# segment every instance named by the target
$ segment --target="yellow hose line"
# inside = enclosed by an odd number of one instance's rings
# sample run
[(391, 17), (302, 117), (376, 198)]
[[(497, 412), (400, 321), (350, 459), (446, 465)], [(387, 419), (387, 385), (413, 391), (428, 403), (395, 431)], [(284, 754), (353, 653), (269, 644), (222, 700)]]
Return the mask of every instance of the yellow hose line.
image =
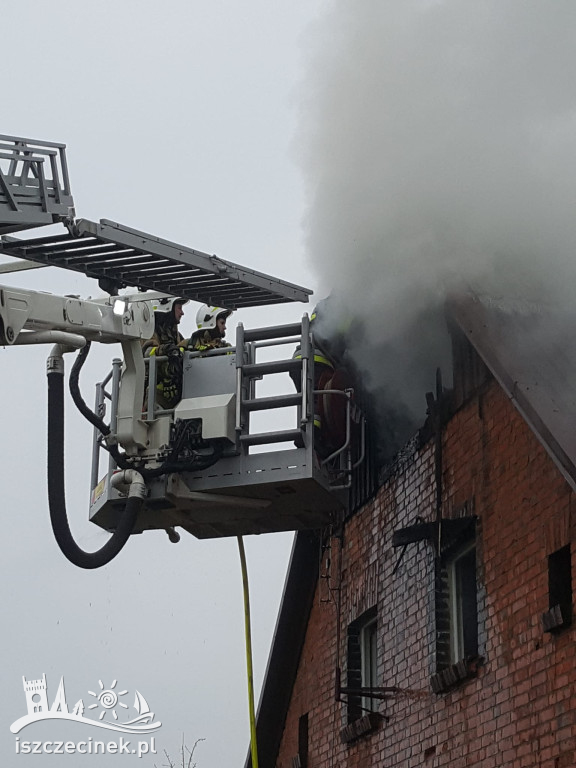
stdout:
[(250, 730), (251, 736), (250, 743), (252, 768), (258, 768), (257, 738), (256, 735), (256, 721), (254, 701), (254, 691), (251, 638), (250, 605), (248, 578), (245, 551), (242, 536), (237, 536), (241, 564), (244, 598), (245, 632), (246, 656), (248, 691)]

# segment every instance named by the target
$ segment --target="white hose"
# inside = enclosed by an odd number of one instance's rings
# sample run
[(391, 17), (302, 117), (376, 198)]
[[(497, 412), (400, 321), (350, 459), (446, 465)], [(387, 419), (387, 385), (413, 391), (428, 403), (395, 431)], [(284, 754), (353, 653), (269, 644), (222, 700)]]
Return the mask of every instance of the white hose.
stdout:
[(133, 469), (128, 469), (115, 472), (112, 476), (110, 483), (113, 488), (122, 492), (128, 487), (128, 497), (135, 497), (145, 499), (147, 495), (147, 488), (143, 477), (140, 473)]
[(69, 348), (70, 350), (82, 348), (86, 343), (86, 339), (81, 335), (62, 331), (52, 330), (46, 330), (42, 331), (32, 331), (20, 333), (14, 342), (14, 346), (50, 343), (53, 343), (61, 347)]

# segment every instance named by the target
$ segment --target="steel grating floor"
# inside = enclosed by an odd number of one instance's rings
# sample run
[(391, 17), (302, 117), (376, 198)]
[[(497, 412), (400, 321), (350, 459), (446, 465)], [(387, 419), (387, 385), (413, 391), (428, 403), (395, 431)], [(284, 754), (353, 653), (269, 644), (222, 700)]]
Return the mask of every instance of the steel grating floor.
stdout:
[(56, 266), (80, 272), (97, 279), (105, 290), (130, 286), (179, 296), (203, 303), (233, 309), (298, 301), (306, 303), (312, 291), (184, 246), (135, 230), (105, 219), (97, 223), (81, 218), (67, 234), (28, 239), (21, 239), (5, 236), (0, 241), (0, 253), (49, 266)]

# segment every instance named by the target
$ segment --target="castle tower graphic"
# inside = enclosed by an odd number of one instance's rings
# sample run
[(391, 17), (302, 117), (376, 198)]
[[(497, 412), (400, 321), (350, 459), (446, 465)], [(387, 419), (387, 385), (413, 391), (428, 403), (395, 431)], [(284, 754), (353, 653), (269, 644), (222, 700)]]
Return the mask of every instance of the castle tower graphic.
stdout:
[(41, 680), (26, 680), (23, 675), (23, 685), (26, 697), (27, 706), (29, 715), (34, 715), (43, 712), (48, 712), (47, 689), (46, 676), (44, 673)]

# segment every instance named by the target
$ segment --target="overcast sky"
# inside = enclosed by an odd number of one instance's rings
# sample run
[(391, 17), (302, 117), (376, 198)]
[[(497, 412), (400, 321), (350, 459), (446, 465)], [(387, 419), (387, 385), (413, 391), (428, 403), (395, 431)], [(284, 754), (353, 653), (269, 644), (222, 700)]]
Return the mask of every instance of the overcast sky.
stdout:
[[(293, 148), (305, 62), (306, 30), (322, 8), (321, 0), (296, 0), (290, 3), (170, 0), (162, 4), (149, 0), (28, 2), (2, 6), (2, 133), (67, 143), (71, 182), (78, 216), (92, 219), (109, 218), (314, 289), (314, 279), (305, 265), (302, 231), (303, 187)], [(249, 740), (241, 579), (236, 540), (198, 541), (186, 534), (176, 547), (160, 532), (135, 537), (112, 564), (92, 573), (77, 569), (61, 556), (50, 531), (46, 493), (46, 347), (2, 351), (2, 516), (5, 522), (1, 557), (4, 588), (0, 712), (0, 760), (4, 766), (51, 765), (162, 765), (164, 757), (17, 756), (9, 724), (27, 712), (21, 678), (35, 679), (47, 674), (50, 703), (63, 674), (69, 705), (117, 679), (119, 688), (140, 691), (163, 724), (155, 742), (175, 756), (183, 736), (188, 744), (203, 738), (195, 754), (201, 767), (242, 765)], [(292, 534), (252, 538), (246, 542), (252, 595), (255, 670), (258, 688), (263, 677), (286, 570)], [(107, 536), (88, 522), (91, 429), (68, 405), (67, 499), (75, 533), (84, 548), (99, 548)], [(85, 296), (99, 293), (96, 283), (62, 271), (48, 269), (0, 277), (0, 283)], [(79, 739), (102, 736), (79, 723), (34, 724), (18, 735), (23, 739)], [(267, 310), (254, 310), (234, 316), (250, 327), (297, 320), (308, 307), (295, 305)], [(81, 382), (87, 402), (93, 401), (93, 386), (119, 348), (94, 348)], [(193, 330), (194, 306), (183, 319), (184, 329)]]
[[(368, 383), (390, 400), (396, 397), (423, 417), (426, 389), (432, 389), (446, 330), (434, 321), (448, 289), (464, 280), (486, 290), (572, 306), (576, 241), (575, 130), (576, 4), (570, 0), (295, 0), (290, 3), (177, 0), (27, 2), (2, 4), (3, 109), (0, 132), (67, 143), (72, 185), (79, 217), (112, 219), (314, 289), (318, 300), (333, 287), (356, 317), (363, 315), (369, 334), (353, 346)], [(83, 572), (70, 565), (58, 551), (49, 528), (45, 476), (45, 349), (21, 348), (2, 351), (2, 483), (4, 616), (0, 749), (3, 765), (62, 764), (62, 758), (15, 755), (9, 725), (26, 712), (21, 680), (47, 674), (51, 701), (64, 674), (69, 704), (116, 679), (125, 689), (142, 692), (163, 724), (156, 744), (175, 755), (184, 733), (187, 744), (204, 737), (197, 752), (199, 768), (242, 765), (248, 742), (241, 580), (235, 541), (200, 542), (187, 535), (176, 547), (161, 533), (135, 537), (115, 561), (101, 571)], [(275, 535), (247, 540), (252, 596), (256, 680), (261, 684), (293, 536)], [(68, 504), (81, 545), (96, 550), (106, 536), (87, 522), (91, 429), (69, 408), (67, 452)], [(2, 277), (0, 282), (81, 296), (99, 293), (94, 282), (52, 269)], [(307, 306), (291, 305), (239, 313), (232, 318), (251, 327), (298, 320)], [(87, 401), (116, 351), (100, 347), (92, 353), (81, 382)], [(34, 725), (21, 738), (85, 739), (86, 730)], [(155, 760), (110, 756), (91, 765), (150, 764)], [(182, 324), (192, 330), (192, 306)], [(78, 756), (68, 756), (66, 765), (79, 765)]]

